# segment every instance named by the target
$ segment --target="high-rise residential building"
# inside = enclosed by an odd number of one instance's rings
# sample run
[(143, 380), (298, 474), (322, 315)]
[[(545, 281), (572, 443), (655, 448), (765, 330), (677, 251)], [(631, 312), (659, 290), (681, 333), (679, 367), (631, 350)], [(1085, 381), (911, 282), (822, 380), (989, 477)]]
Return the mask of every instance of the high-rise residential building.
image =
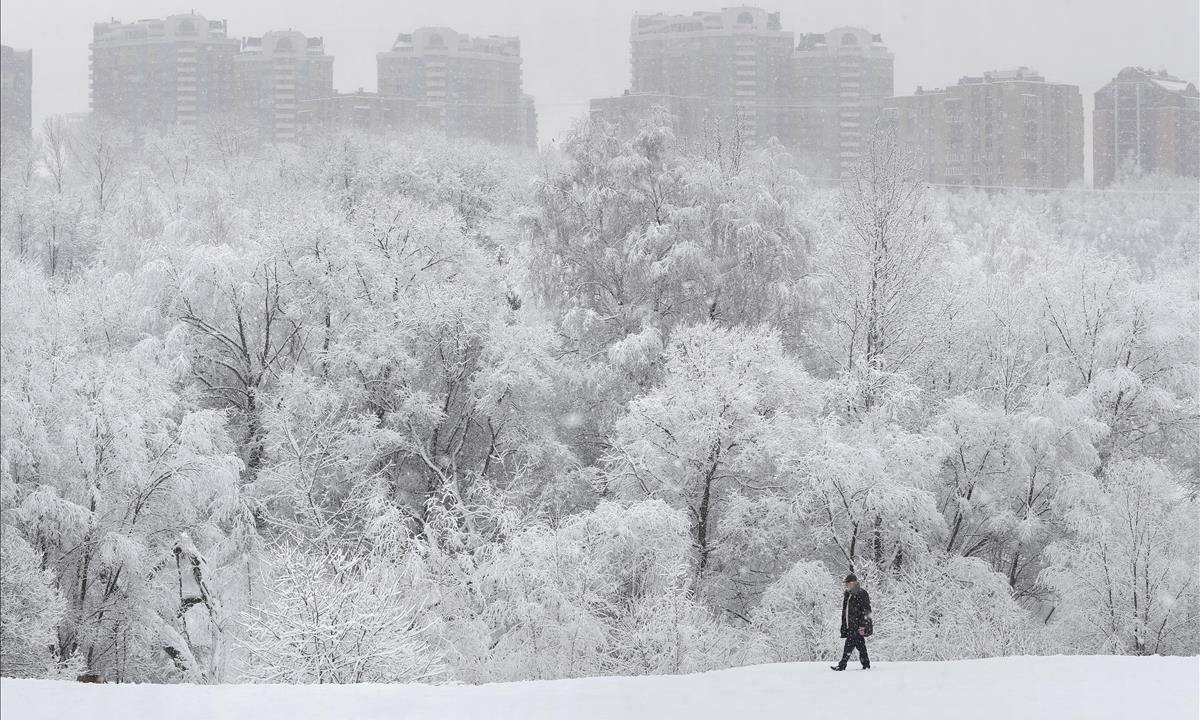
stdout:
[(532, 148), (537, 148), (538, 128), (536, 105), (533, 95), (523, 94), (521, 101), (521, 114), (519, 122), (521, 145)]
[(325, 53), (323, 38), (309, 37), (294, 31), (272, 31), (262, 36), (245, 38), (240, 52), (234, 59), (234, 95), (236, 107), (261, 129), (264, 138), (276, 141), (291, 141), (297, 137), (299, 107), (306, 100), (333, 96), (333, 57)]
[(874, 130), (882, 100), (893, 95), (893, 57), (878, 35), (861, 28), (841, 27), (826, 32), (800, 34), (798, 41), (782, 25), (780, 15), (754, 7), (743, 6), (686, 15), (635, 15), (631, 27), (631, 87), (622, 96), (592, 100), (592, 115), (626, 124), (660, 106), (673, 116), (677, 137), (691, 144), (705, 144), (706, 139), (737, 140), (743, 145), (761, 145), (774, 137), (789, 148), (814, 175), (838, 177), (857, 160), (867, 134)]
[(595, 118), (615, 123), (626, 131), (633, 132), (637, 122), (658, 110), (665, 111), (669, 115), (676, 138), (686, 143), (695, 143), (704, 139), (705, 134), (716, 130), (718, 121), (715, 106), (705, 98), (696, 96), (671, 96), (654, 93), (626, 93), (620, 96), (591, 99), (590, 104), (590, 114)]
[(392, 97), (364, 91), (361, 87), (357, 92), (336, 94), (331, 96), (307, 99), (299, 103), (298, 124), (302, 135), (315, 136), (326, 132), (352, 131), (370, 134), (387, 134), (409, 130), (420, 124), (417, 114), (417, 102), (409, 98)]
[(815, 174), (830, 178), (841, 178), (857, 163), (869, 136), (875, 129), (883, 100), (894, 95), (894, 57), (883, 44), (881, 36), (861, 28), (839, 27), (824, 33), (811, 33), (800, 36), (793, 58), (794, 70), (791, 94), (795, 108), (788, 113), (787, 129), (782, 140), (796, 151)]
[(32, 130), (32, 50), (16, 50), (6, 45), (0, 45), (0, 134), (6, 137), (19, 137), (27, 140), (31, 138)]
[(154, 127), (195, 126), (199, 121), (231, 110), (233, 61), (241, 42), (228, 36), (225, 20), (209, 20), (195, 13), (126, 23), (115, 21), (95, 24), (91, 45), (91, 106), (93, 113), (130, 124)]
[(436, 124), (450, 137), (476, 137), (503, 144), (535, 144), (536, 123), (532, 100), (522, 92), (522, 62), (519, 38), (498, 36), (474, 37), (441, 27), (425, 27), (398, 36), (390, 51), (377, 54), (379, 95), (415, 100), (421, 118), (433, 116)]
[(791, 85), (793, 34), (781, 28), (780, 14), (742, 5), (711, 12), (697, 12), (689, 15), (635, 14), (631, 27), (631, 97), (659, 95), (668, 108), (677, 100), (704, 99), (703, 112), (707, 119), (693, 118), (681, 123), (689, 126), (718, 123), (720, 132), (736, 132), (750, 144), (762, 143), (770, 138), (785, 135), (783, 124)]
[(1200, 175), (1200, 93), (1195, 85), (1161, 71), (1152, 71), (1135, 67), (1126, 67), (1109, 83), (1094, 95), (1093, 131), (1094, 185), (1104, 187), (1126, 175), (1157, 172), (1194, 177)]
[(1078, 86), (1046, 82), (1042, 76), (1025, 67), (1010, 71), (989, 72), (980, 77), (964, 77), (956, 85), (930, 91), (919, 88), (914, 95), (894, 97), (884, 102), (884, 120), (894, 129), (899, 144), (914, 155), (929, 182), (963, 186), (1062, 187), (1083, 180), (1083, 116), (1081, 95)]

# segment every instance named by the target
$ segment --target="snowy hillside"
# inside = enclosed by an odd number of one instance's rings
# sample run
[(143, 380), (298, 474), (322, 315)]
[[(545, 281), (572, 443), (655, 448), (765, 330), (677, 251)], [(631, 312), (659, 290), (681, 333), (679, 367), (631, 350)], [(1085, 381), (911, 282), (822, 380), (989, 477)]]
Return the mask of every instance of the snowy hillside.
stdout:
[(941, 719), (1006, 720), (1010, 718), (1194, 720), (1200, 712), (1200, 664), (1196, 658), (1076, 657), (1005, 658), (937, 663), (881, 663), (865, 673), (856, 667), (837, 675), (818, 663), (774, 664), (685, 676), (617, 677), (466, 686), (365, 685), (349, 686), (252, 686), (89, 685), (38, 680), (2, 680), (0, 707), (6, 720), (34, 720), (70, 717), (74, 720), (124, 720), (128, 718), (298, 720), (342, 718), (431, 720), (476, 718), (657, 720), (663, 718), (702, 720), (856, 717), (878, 720)]

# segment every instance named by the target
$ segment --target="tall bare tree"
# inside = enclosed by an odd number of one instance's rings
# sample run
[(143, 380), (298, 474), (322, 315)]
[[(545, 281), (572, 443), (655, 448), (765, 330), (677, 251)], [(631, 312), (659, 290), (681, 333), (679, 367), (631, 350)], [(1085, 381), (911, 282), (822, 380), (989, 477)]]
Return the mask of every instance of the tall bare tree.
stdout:
[(923, 324), (927, 321), (933, 283), (931, 261), (936, 239), (928, 216), (923, 183), (918, 179), (915, 166), (889, 131), (878, 128), (868, 141), (865, 154), (842, 185), (840, 207), (844, 227), (835, 240), (833, 256), (827, 268), (831, 291), (838, 295), (835, 321), (843, 330), (843, 370), (862, 376), (861, 407), (867, 411), (878, 404), (888, 376), (903, 369), (923, 346)]

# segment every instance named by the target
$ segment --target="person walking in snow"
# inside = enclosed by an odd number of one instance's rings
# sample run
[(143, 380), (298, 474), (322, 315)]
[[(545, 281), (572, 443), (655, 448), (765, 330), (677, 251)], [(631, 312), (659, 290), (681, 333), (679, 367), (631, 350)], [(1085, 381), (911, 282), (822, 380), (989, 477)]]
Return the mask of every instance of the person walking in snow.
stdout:
[(860, 661), (863, 669), (870, 669), (870, 664), (865, 639), (873, 633), (873, 627), (869, 594), (858, 585), (857, 577), (853, 574), (846, 575), (841, 618), (840, 635), (845, 641), (842, 658), (838, 664), (830, 667), (837, 672), (845, 670), (849, 659), (854, 650), (858, 650)]

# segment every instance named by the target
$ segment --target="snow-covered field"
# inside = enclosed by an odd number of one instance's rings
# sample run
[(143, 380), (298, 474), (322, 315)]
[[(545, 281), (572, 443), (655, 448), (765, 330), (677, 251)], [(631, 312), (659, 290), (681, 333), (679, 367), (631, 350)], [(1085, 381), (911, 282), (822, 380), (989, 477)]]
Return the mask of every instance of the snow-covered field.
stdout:
[(1047, 718), (1057, 720), (1103, 720), (1112, 719), (1195, 720), (1200, 714), (1200, 662), (1197, 658), (1075, 657), (1058, 656), (1005, 658), (951, 662), (880, 663), (865, 673), (856, 667), (837, 675), (818, 663), (774, 664), (683, 676), (615, 677), (466, 686), (371, 685), (327, 686), (222, 685), (218, 686), (90, 685), (50, 681), (5, 679), (0, 682), (0, 709), (5, 720), (131, 720), (135, 719), (208, 720), (251, 718), (256, 720), (487, 719), (657, 720), (667, 718), (694, 720), (831, 718), (995, 720)]

